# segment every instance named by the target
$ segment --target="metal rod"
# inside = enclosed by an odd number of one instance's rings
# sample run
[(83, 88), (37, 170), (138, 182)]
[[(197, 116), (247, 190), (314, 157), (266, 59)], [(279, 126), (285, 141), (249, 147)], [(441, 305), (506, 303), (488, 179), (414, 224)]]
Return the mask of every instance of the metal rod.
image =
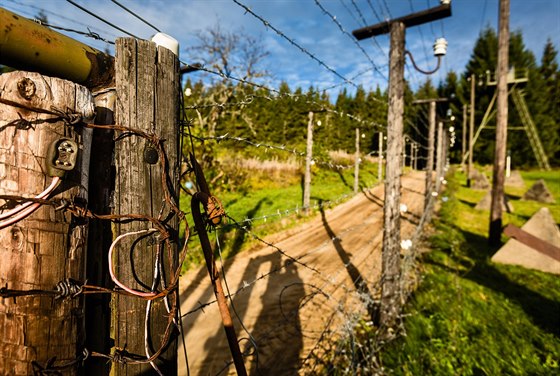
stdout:
[(26, 18), (13, 13), (3, 8), (0, 8), (0, 35), (0, 63), (17, 69), (34, 71), (47, 75), (66, 79), (83, 85), (89, 88), (95, 88), (111, 86), (114, 81), (114, 61), (113, 57)]

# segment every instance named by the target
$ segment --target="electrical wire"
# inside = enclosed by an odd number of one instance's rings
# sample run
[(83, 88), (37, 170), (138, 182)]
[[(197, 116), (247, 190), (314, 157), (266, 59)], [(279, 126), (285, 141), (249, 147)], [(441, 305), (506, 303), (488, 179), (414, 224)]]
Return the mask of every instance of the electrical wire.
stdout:
[(353, 35), (346, 31), (342, 25), (333, 14), (332, 14), (321, 4), (319, 0), (314, 0), (316, 5), (327, 15), (328, 15), (341, 31), (341, 32), (349, 37), (369, 61), (375, 71), (383, 78), (388, 82), (388, 78), (380, 71), (378, 67), (373, 60), (356, 39)]
[(351, 85), (356, 88), (360, 87), (359, 86), (345, 77), (341, 74), (318, 58), (312, 53), (307, 50), (297, 43), (291, 38), (275, 27), (268, 21), (259, 15), (254, 12), (247, 6), (242, 3), (238, 0), (234, 0), (232, 1), (241, 7), (248, 13), (262, 22), (265, 27), (269, 28), (275, 32), (280, 36), (286, 40), (295, 47), (315, 61), (320, 65), (341, 79), (346, 83)]
[[(26, 218), (37, 210), (42, 204), (38, 203), (26, 202), (7, 212), (0, 214), (0, 229), (2, 229), (12, 225)], [(61, 181), (60, 177), (54, 177), (50, 185), (42, 192), (35, 197), (37, 199), (45, 199), (57, 188)]]
[(152, 24), (141, 17), (137, 14), (120, 3), (116, 0), (111, 0), (112, 2), (120, 7), (130, 14), (132, 15), (144, 23), (149, 26), (153, 29), (158, 32), (161, 32), (161, 30)]
[(109, 249), (108, 254), (108, 267), (111, 279), (114, 283), (125, 291), (135, 296), (143, 298), (152, 298), (158, 295), (156, 292), (142, 292), (131, 288), (125, 285), (119, 281), (114, 272), (113, 261), (113, 251), (117, 244), (124, 238), (129, 236), (150, 234), (159, 230), (153, 228), (148, 229), (130, 232), (123, 234), (119, 235), (112, 243)]
[(91, 11), (71, 0), (65, 0), (69, 3), (73, 5), (81, 10), (86, 13), (90, 15), (115, 29), (120, 31), (134, 38), (141, 39), (135, 35), (117, 26)]

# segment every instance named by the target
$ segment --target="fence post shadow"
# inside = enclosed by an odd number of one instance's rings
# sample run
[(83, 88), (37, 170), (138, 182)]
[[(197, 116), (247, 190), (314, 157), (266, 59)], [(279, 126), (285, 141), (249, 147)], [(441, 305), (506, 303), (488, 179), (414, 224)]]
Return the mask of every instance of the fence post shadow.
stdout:
[(356, 289), (359, 294), (360, 298), (364, 304), (371, 321), (375, 323), (378, 322), (378, 308), (373, 301), (373, 296), (367, 284), (367, 279), (365, 279), (357, 268), (352, 262), (348, 254), (342, 245), (342, 240), (337, 237), (327, 220), (324, 208), (322, 204), (322, 200), (319, 200), (319, 207), (321, 215), (321, 219), (324, 227), (328, 235), (332, 241), (333, 245)]

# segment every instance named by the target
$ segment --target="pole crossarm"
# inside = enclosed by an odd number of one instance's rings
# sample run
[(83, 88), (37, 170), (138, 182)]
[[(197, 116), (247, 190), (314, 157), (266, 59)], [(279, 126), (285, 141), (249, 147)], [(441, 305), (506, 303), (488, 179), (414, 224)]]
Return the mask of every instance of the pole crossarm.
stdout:
[(415, 100), (411, 103), (414, 104), (424, 104), (434, 102), (448, 102), (450, 98), (444, 97), (441, 98), (422, 99)]
[(391, 20), (385, 21), (374, 25), (368, 26), (352, 31), (352, 33), (357, 40), (361, 40), (379, 35), (389, 33), (391, 24), (396, 22), (403, 23), (406, 28), (419, 25), (437, 20), (451, 16), (451, 4), (442, 4), (442, 5)]

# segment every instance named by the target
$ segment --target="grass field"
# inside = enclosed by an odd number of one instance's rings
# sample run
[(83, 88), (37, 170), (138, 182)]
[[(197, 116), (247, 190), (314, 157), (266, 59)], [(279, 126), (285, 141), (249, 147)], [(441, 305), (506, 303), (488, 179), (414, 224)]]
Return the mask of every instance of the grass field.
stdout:
[[(560, 277), (519, 267), (491, 263), (489, 259), (497, 249), (489, 247), (486, 240), (490, 212), (474, 210), (474, 205), (486, 194), (466, 188), (465, 175), (453, 172), (446, 194), (450, 198), (442, 207), (434, 225), (434, 234), (428, 241), (429, 250), (423, 257), (423, 281), (406, 308), (405, 336), (388, 346), (380, 355), (380, 360), (388, 373), (398, 375), (547, 375), (560, 374)], [(522, 172), (526, 187), (505, 190), (515, 207), (515, 213), (504, 215), (504, 224), (513, 223), (520, 226), (543, 205), (549, 207), (556, 221), (560, 222), (560, 172)], [(538, 179), (543, 179), (556, 199), (555, 203), (545, 205), (519, 199), (525, 190)]]

